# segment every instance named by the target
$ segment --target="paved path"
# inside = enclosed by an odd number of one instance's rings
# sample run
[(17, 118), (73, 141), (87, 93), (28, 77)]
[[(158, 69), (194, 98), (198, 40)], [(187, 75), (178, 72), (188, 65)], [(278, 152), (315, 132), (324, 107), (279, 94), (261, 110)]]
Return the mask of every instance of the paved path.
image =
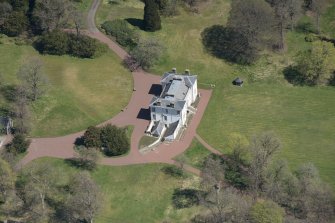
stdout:
[[(127, 107), (121, 112), (113, 118), (101, 124), (110, 123), (119, 126), (133, 125), (134, 129), (131, 138), (131, 148), (130, 153), (126, 156), (114, 158), (103, 158), (100, 164), (117, 166), (134, 164), (155, 163), (163, 163), (176, 164), (173, 158), (187, 149), (190, 145), (193, 139), (196, 134), (196, 130), (199, 124), (212, 93), (210, 90), (199, 90), (201, 96), (197, 112), (193, 117), (190, 124), (184, 133), (181, 139), (168, 144), (164, 143), (159, 145), (156, 149), (145, 154), (141, 154), (138, 149), (138, 145), (141, 138), (144, 134), (144, 132), (150, 121), (138, 117), (139, 112), (143, 109), (147, 108), (152, 97), (149, 92), (153, 84), (159, 84), (160, 77), (155, 75), (150, 74), (142, 70), (139, 70), (132, 73), (134, 81), (134, 88), (137, 90), (133, 92), (130, 102)], [(60, 137), (46, 138), (33, 138), (27, 154), (21, 161), (19, 165), (24, 165), (33, 160), (42, 157), (72, 158), (75, 154), (73, 148), (76, 138), (82, 136), (83, 132), (76, 133)], [(100, 0), (94, 0), (88, 15), (88, 30), (84, 33), (103, 42), (121, 58), (125, 58), (128, 54), (123, 49), (97, 29), (94, 22), (94, 16), (99, 5)], [(186, 165), (184, 169), (198, 175), (200, 174), (199, 170)]]

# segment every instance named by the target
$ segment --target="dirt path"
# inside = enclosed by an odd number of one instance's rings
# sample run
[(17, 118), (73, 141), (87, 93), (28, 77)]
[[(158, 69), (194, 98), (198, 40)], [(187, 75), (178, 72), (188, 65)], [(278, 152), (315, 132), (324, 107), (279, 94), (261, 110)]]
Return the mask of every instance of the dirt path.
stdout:
[[(138, 117), (141, 110), (147, 108), (152, 97), (149, 92), (153, 84), (159, 84), (160, 77), (155, 75), (150, 74), (142, 70), (131, 73), (134, 80), (134, 88), (137, 90), (133, 92), (130, 102), (125, 109), (113, 118), (101, 124), (110, 123), (119, 126), (133, 125), (134, 129), (131, 138), (131, 148), (130, 153), (126, 156), (114, 158), (103, 158), (100, 164), (117, 166), (134, 164), (155, 163), (161, 163), (176, 164), (173, 158), (187, 149), (196, 135), (196, 131), (212, 93), (210, 90), (206, 90), (198, 89), (201, 96), (197, 112), (193, 117), (190, 124), (184, 133), (181, 139), (172, 143), (159, 145), (156, 149), (145, 154), (140, 154), (138, 148), (139, 142), (150, 121)], [(42, 157), (72, 158), (75, 154), (73, 148), (75, 140), (83, 134), (83, 131), (65, 136), (50, 138), (33, 138), (27, 154), (21, 161), (19, 165), (23, 166), (33, 160)], [(107, 44), (109, 48), (115, 52), (120, 58), (124, 58), (128, 55), (127, 52), (98, 30), (95, 25), (94, 20), (95, 14), (101, 0), (94, 0), (88, 16), (88, 24), (89, 30), (84, 33)], [(200, 171), (190, 166), (185, 165), (185, 170), (199, 175)]]

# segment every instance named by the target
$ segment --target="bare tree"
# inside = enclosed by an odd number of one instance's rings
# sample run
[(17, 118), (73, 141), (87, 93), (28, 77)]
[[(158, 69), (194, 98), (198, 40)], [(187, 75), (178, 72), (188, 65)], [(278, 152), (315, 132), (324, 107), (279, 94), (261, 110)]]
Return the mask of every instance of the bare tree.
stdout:
[(69, 0), (37, 0), (36, 2), (36, 6), (33, 13), (40, 21), (41, 28), (44, 30), (49, 32), (57, 28), (59, 28), (65, 23), (68, 21), (68, 14), (70, 6), (70, 4)]
[(0, 25), (3, 25), (5, 21), (8, 17), (12, 11), (12, 7), (9, 3), (5, 1), (6, 2), (0, 2)]
[(67, 207), (69, 215), (70, 221), (84, 221), (88, 222), (93, 223), (94, 218), (101, 205), (102, 199), (100, 191), (98, 187), (87, 172), (81, 172), (74, 176), (72, 183), (70, 185), (70, 190), (72, 194), (67, 203)]
[(74, 159), (74, 162), (75, 160), (77, 166), (81, 167), (88, 170), (92, 170), (96, 168), (98, 160), (99, 160), (99, 152), (94, 148), (80, 148)]
[(312, 0), (311, 3), (310, 7), (312, 12), (314, 12), (315, 16), (317, 29), (317, 33), (320, 34), (320, 21), (321, 13), (326, 9), (327, 5), (327, 0)]
[(302, 2), (297, 0), (269, 0), (270, 3), (274, 10), (276, 23), (276, 30), (277, 28), (279, 34), (279, 38), (278, 49), (280, 50), (284, 50), (285, 48), (285, 31), (287, 26), (291, 21), (291, 26), (293, 22), (293, 21), (299, 14), (299, 12), (302, 6)]
[(22, 134), (28, 133), (31, 127), (31, 125), (30, 110), (28, 106), (28, 102), (26, 88), (22, 86), (18, 86), (16, 90), (15, 101), (13, 108), (13, 110), (15, 117), (14, 126), (15, 124), (15, 130), (19, 133), (24, 133)]
[(205, 193), (201, 200), (200, 198), (201, 203), (205, 206), (210, 210), (210, 214), (205, 216), (205, 222), (216, 223), (229, 222), (234, 223), (247, 222), (248, 217), (248, 213), (252, 203), (251, 198), (245, 195), (241, 195), (236, 189), (232, 188), (227, 188), (214, 195), (217, 197), (213, 200), (210, 195)]
[(47, 222), (53, 210), (49, 206), (47, 202), (47, 197), (52, 195), (55, 190), (57, 183), (57, 178), (58, 173), (51, 165), (47, 163), (41, 164), (35, 164), (24, 173), (24, 177), (25, 175), (28, 181), (24, 183), (23, 192), (23, 199), (25, 202), (24, 206), (27, 211), (29, 222)]
[(214, 191), (215, 193), (219, 193), (223, 186), (224, 178), (224, 168), (219, 157), (215, 157), (209, 156), (206, 160), (204, 164), (204, 167), (201, 173), (202, 180), (201, 184), (202, 188), (206, 191)]
[(84, 24), (84, 14), (82, 12), (75, 8), (76, 7), (72, 5), (69, 11), (69, 17), (70, 19), (73, 23), (75, 27), (77, 36), (81, 35), (80, 34), (80, 30), (83, 28)]
[(271, 161), (272, 157), (281, 147), (281, 143), (274, 134), (269, 132), (265, 132), (260, 135), (253, 138), (251, 142), (250, 149), (252, 158), (251, 163), (249, 167), (249, 176), (251, 183), (251, 188), (254, 193), (254, 196), (257, 197), (265, 182), (264, 180), (266, 169)]
[(19, 79), (23, 82), (23, 86), (26, 88), (29, 98), (33, 101), (37, 100), (45, 91), (46, 90), (47, 80), (46, 76), (42, 73), (42, 69), (43, 65), (42, 61), (37, 57), (33, 57), (27, 61), (24, 65), (22, 65), (17, 75)]

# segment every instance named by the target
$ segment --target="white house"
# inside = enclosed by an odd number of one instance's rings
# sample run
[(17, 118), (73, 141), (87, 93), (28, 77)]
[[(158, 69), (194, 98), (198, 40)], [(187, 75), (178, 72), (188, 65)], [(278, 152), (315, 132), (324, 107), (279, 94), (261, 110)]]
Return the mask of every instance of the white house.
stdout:
[(196, 100), (198, 95), (197, 86), (197, 76), (190, 74), (190, 70), (185, 70), (185, 74), (177, 74), (175, 67), (171, 72), (166, 72), (161, 79), (162, 91), (159, 97), (154, 96), (151, 101), (149, 106), (151, 115), (151, 122), (146, 132), (156, 137), (163, 138), (167, 140), (174, 140), (177, 136), (181, 128), (186, 125), (187, 115), (190, 112), (194, 113), (196, 109), (191, 106)]

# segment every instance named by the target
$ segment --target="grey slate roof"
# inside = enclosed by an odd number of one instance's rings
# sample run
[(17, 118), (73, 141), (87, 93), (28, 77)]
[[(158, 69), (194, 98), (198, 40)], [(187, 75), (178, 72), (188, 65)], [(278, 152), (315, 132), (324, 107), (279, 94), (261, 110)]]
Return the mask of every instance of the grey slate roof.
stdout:
[(164, 125), (161, 121), (157, 121), (157, 123), (156, 121), (151, 131), (152, 134), (157, 136), (161, 135), (162, 131), (163, 131)]
[(167, 137), (173, 135), (179, 123), (179, 120), (175, 122), (170, 124), (168, 128), (165, 133), (164, 137)]
[(164, 87), (160, 96), (160, 97), (154, 96), (150, 102), (150, 106), (156, 106), (164, 108), (168, 108), (176, 110), (182, 110), (186, 102), (185, 98), (189, 89), (194, 85), (196, 80), (197, 80), (197, 76), (188, 74), (182, 75), (177, 74), (173, 72), (166, 72), (161, 79), (161, 83)]

